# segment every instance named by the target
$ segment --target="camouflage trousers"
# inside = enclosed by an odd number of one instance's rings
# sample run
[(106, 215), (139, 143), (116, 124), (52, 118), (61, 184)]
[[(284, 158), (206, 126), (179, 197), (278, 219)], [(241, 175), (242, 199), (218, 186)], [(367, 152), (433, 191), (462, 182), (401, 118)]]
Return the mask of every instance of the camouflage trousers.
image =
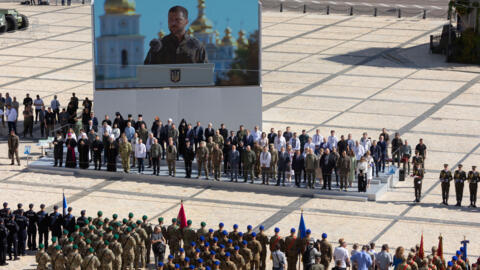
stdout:
[(205, 175), (208, 179), (208, 174), (209, 172), (207, 166), (207, 162), (203, 160), (197, 160), (198, 172), (198, 178), (202, 177), (201, 176), (202, 170), (203, 169), (205, 173)]
[(125, 172), (129, 172), (130, 170), (130, 157), (128, 156), (124, 157), (123, 155), (121, 159), (122, 163), (122, 167)]
[(135, 253), (135, 268), (144, 268), (146, 264), (146, 250), (145, 246), (137, 246)]
[(122, 264), (122, 260), (121, 256), (116, 257), (113, 261), (113, 270), (121, 270)]
[(175, 160), (167, 160), (169, 175), (175, 176), (176, 170), (176, 165)]
[(135, 257), (135, 256), (134, 252), (125, 252), (127, 253), (123, 253), (122, 258), (122, 270), (127, 270), (134, 269), (133, 266), (135, 265), (133, 265)]
[(215, 164), (214, 169), (214, 178), (217, 180), (219, 180), (221, 173), (221, 166), (219, 164)]
[(297, 268), (297, 266), (298, 256), (290, 256), (288, 257), (287, 258), (287, 270), (296, 270)]

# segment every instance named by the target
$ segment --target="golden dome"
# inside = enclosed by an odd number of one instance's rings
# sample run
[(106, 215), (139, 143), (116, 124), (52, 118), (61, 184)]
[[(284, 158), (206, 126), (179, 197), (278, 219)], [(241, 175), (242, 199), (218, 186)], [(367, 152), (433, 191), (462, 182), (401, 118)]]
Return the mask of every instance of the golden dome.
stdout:
[(162, 30), (161, 29), (159, 33), (158, 31), (158, 35), (159, 39), (161, 39), (165, 36), (165, 32)]
[(196, 33), (212, 33), (213, 25), (211, 21), (206, 17), (205, 12), (205, 0), (198, 0), (198, 16), (195, 20), (190, 26), (191, 29)]
[(104, 9), (107, 14), (124, 14), (131, 13), (135, 12), (135, 2), (127, 0), (106, 0), (106, 1), (104, 5)]
[(236, 42), (231, 34), (232, 32), (230, 28), (228, 26), (225, 30), (225, 35), (223, 39), (222, 40), (222, 46), (236, 46)]
[(218, 30), (216, 30), (214, 31), (215, 39), (215, 44), (218, 46), (222, 45), (221, 44), (220, 34)]
[(248, 41), (246, 37), (245, 36), (245, 32), (244, 30), (240, 30), (238, 34), (238, 36), (237, 43), (239, 48), (246, 48), (248, 45)]

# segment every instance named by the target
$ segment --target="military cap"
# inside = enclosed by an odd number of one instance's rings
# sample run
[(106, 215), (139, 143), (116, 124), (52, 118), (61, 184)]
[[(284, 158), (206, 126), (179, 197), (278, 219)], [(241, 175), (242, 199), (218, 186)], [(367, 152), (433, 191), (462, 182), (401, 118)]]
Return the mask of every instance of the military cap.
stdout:
[(18, 208), (22, 208), (23, 206), (23, 204), (22, 203), (18, 203), (17, 206)]
[(239, 250), (240, 249), (238, 245), (237, 244), (234, 248), (234, 250)]
[(64, 231), (63, 229), (63, 234), (65, 234), (65, 235), (69, 233), (69, 231), (65, 229)]
[(83, 234), (85, 233), (81, 232), (80, 231), (79, 236), (83, 237), (85, 235)]
[(99, 227), (100, 226), (104, 225), (104, 222), (100, 221), (98, 223)]
[(86, 211), (85, 210), (81, 210), (81, 215), (85, 215), (86, 213)]
[(205, 245), (205, 247), (210, 246), (209, 242), (206, 242)]
[(119, 239), (119, 235), (117, 234), (115, 234), (114, 237), (114, 239)]
[(256, 233), (254, 232), (252, 232), (251, 236), (254, 237), (256, 237)]
[(449, 267), (452, 267), (453, 266), (453, 262), (449, 261), (448, 264)]
[(69, 237), (68, 241), (71, 242), (75, 241), (74, 240), (74, 238), (73, 237)]
[(127, 232), (131, 232), (132, 230), (132, 228), (131, 227), (127, 227), (126, 230)]
[(212, 250), (211, 252), (210, 250), (210, 255), (215, 255), (216, 253), (216, 252)]
[(43, 249), (44, 248), (44, 244), (42, 242), (39, 246), (40, 249)]
[(216, 238), (215, 236), (213, 239), (214, 242), (217, 242), (218, 240), (217, 236)]
[(247, 245), (248, 244), (246, 240), (243, 240), (242, 243), (243, 245)]
[(164, 218), (163, 217), (159, 217), (158, 220), (159, 222), (163, 222), (164, 220)]
[(140, 225), (142, 222), (141, 220), (138, 220), (137, 219), (136, 224)]
[(89, 230), (94, 230), (96, 228), (92, 225), (90, 225), (89, 228)]
[(233, 243), (232, 239), (228, 239), (227, 243), (228, 242), (229, 243)]
[(51, 240), (52, 242), (56, 242), (57, 241), (57, 237), (55, 236), (53, 236)]
[(94, 251), (94, 249), (92, 247), (87, 250), (91, 253), (95, 252)]
[(208, 266), (206, 266), (205, 268), (206, 270), (210, 270), (212, 269)]
[(189, 269), (195, 269), (195, 266), (193, 265), (191, 265), (190, 264)]
[(224, 235), (228, 235), (228, 232), (225, 230), (223, 230), (222, 233)]
[(60, 245), (56, 245), (55, 248), (57, 250), (61, 250), (61, 246)]
[(168, 259), (173, 259), (174, 257), (174, 256), (170, 254), (168, 257)]
[(91, 239), (86, 239), (86, 243), (89, 244), (91, 244)]
[(158, 266), (160, 267), (164, 266), (164, 263), (160, 261), (159, 263), (158, 261)]
[(29, 205), (29, 208), (33, 208), (34, 206), (33, 202), (32, 204), (31, 202)]
[(219, 227), (223, 228), (224, 227), (224, 223), (220, 222), (219, 225)]
[(199, 263), (203, 263), (203, 259), (201, 258), (200, 258), (196, 261)]
[(99, 237), (103, 237), (103, 233), (101, 232), (99, 232), (98, 235)]
[(204, 239), (206, 238), (202, 235), (198, 238), (202, 241), (206, 240)]
[(121, 223), (120, 222), (115, 222), (114, 224), (116, 227), (120, 227), (121, 225)]
[(187, 222), (188, 225), (191, 225), (192, 223), (191, 219), (190, 221), (189, 219)]
[(230, 252), (226, 252), (225, 255), (226, 257), (230, 257), (231, 253), (230, 255)]
[(234, 224), (233, 227), (234, 229), (238, 229), (238, 225), (236, 224)]
[(58, 210), (58, 206), (56, 205), (54, 205), (53, 208), (54, 210)]
[(206, 223), (202, 221), (201, 224), (200, 222), (201, 227), (205, 227), (206, 225)]
[(149, 218), (145, 215), (143, 215), (142, 218), (142, 220), (147, 220)]
[(80, 226), (79, 225), (75, 225), (74, 229), (76, 230), (80, 229)]
[(112, 226), (108, 226), (106, 229), (108, 232), (113, 231), (113, 227)]
[(172, 223), (178, 222), (177, 221), (177, 219), (176, 218), (172, 218)]
[(458, 259), (458, 257), (457, 256), (453, 256), (452, 259), (452, 261), (457, 261)]
[(105, 239), (104, 244), (108, 246), (110, 244), (108, 240), (106, 240)]
[(209, 231), (209, 233), (213, 233), (214, 231), (214, 230), (210, 228)]
[(45, 204), (41, 204), (40, 207), (41, 209), (45, 208)]
[(129, 218), (133, 218), (134, 215), (131, 211), (128, 215)]
[(220, 261), (217, 260), (213, 263), (216, 265), (220, 265)]
[(275, 234), (276, 233), (280, 232), (280, 230), (277, 226), (274, 230)]
[(72, 207), (68, 207), (67, 210), (69, 212), (70, 212), (74, 209)]
[(175, 269), (180, 269), (180, 265), (179, 264), (175, 264)]
[(221, 244), (218, 246), (222, 249), (224, 249), (226, 247), (222, 244)]
[(132, 229), (136, 228), (138, 226), (134, 223), (131, 225)]
[(307, 229), (306, 232), (307, 236), (309, 234), (311, 234), (311, 230), (309, 229)]
[(264, 226), (262, 225), (260, 225), (259, 228), (260, 231), (263, 231), (264, 230)]
[(247, 227), (247, 230), (251, 230), (252, 228), (251, 224), (250, 226), (249, 224)]
[(125, 224), (129, 221), (125, 218), (122, 220), (123, 224)]
[(202, 251), (198, 248), (196, 248), (195, 251), (196, 253), (200, 253)]
[(187, 262), (191, 261), (190, 260), (190, 258), (189, 257), (185, 257), (184, 261)]
[(185, 249), (181, 248), (180, 247), (179, 252), (183, 253), (185, 251), (183, 250)]
[(78, 249), (78, 245), (73, 245), (73, 249)]
[(327, 238), (327, 234), (326, 233), (322, 233), (322, 237), (323, 239)]
[(92, 217), (89, 217), (87, 218), (90, 223), (92, 221)]
[(462, 254), (462, 251), (458, 250), (457, 252), (456, 250), (456, 255), (458, 256)]
[(191, 244), (192, 248), (193, 247), (196, 245), (195, 241), (192, 241)]
[(243, 236), (243, 232), (238, 232), (238, 236), (242, 237)]
[(117, 214), (113, 214), (112, 217), (113, 219), (117, 219), (118, 217), (118, 215)]

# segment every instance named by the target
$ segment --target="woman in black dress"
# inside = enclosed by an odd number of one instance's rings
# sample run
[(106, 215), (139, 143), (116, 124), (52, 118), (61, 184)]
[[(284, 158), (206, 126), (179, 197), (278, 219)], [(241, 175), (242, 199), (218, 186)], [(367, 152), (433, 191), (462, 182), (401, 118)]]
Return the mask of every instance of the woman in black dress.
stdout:
[(87, 169), (89, 166), (89, 146), (88, 139), (84, 137), (83, 137), (78, 141), (78, 145), (79, 161), (79, 167), (82, 169)]
[(185, 120), (186, 119), (182, 119), (179, 126), (178, 150), (179, 156), (184, 156), (186, 144), (185, 139), (186, 141), (187, 124)]
[(110, 137), (108, 143), (106, 147), (107, 163), (107, 171), (117, 172), (116, 171), (117, 165), (116, 167), (118, 152), (118, 148), (117, 144), (113, 138), (114, 137)]

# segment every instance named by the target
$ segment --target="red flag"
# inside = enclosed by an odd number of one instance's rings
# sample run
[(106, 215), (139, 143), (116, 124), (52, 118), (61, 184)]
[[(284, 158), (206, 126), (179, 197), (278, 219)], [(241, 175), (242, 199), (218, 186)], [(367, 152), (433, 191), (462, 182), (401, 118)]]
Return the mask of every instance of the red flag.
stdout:
[(439, 241), (437, 251), (437, 256), (438, 256), (443, 259), (443, 238), (440, 234), (439, 239)]
[(187, 220), (185, 212), (183, 205), (183, 203), (181, 203), (181, 207), (178, 214), (177, 219), (177, 224), (179, 224), (181, 230), (182, 229), (186, 227), (187, 227)]
[(420, 246), (419, 251), (419, 255), (418, 253), (419, 258), (424, 259), (425, 256), (424, 251), (424, 243), (423, 234), (422, 232)]

